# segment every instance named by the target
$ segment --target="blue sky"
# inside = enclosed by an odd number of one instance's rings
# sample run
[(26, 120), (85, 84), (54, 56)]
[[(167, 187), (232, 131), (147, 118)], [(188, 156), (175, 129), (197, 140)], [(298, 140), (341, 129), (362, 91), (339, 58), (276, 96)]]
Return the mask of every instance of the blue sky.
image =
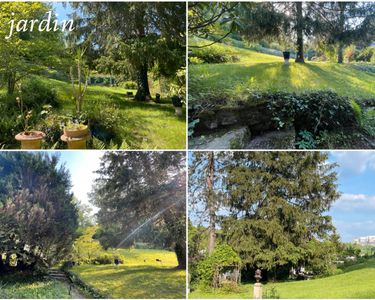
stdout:
[(342, 194), (339, 200), (335, 202), (330, 211), (335, 225), (343, 241), (348, 242), (359, 236), (375, 235), (375, 152), (369, 151), (333, 151), (329, 153), (329, 161), (338, 163), (339, 167), (336, 170), (338, 174), (338, 178), (339, 190)]
[(52, 6), (55, 12), (58, 16), (57, 17), (60, 22), (63, 20), (65, 20), (69, 19), (69, 16), (68, 16), (72, 11), (72, 10), (69, 3), (64, 1), (65, 5), (64, 7), (63, 2), (54, 2), (53, 1)]
[(94, 207), (89, 203), (88, 193), (90, 192), (94, 181), (97, 176), (94, 172), (99, 169), (100, 163), (100, 159), (103, 155), (105, 151), (60, 151), (60, 163), (65, 164), (66, 168), (70, 171), (72, 184), (73, 184), (72, 191), (74, 194), (80, 201), (93, 207), (93, 214), (98, 210)]

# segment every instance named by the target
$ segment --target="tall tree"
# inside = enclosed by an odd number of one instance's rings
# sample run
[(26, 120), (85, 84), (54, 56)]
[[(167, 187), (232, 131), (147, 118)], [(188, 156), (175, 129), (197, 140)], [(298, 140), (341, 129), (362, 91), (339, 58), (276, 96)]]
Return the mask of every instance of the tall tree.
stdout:
[[(158, 75), (169, 77), (175, 76), (176, 72), (185, 65), (185, 55), (186, 7), (184, 2), (97, 2), (77, 2), (72, 5), (81, 9), (82, 15), (77, 18), (81, 28), (74, 33), (90, 42), (91, 48), (108, 58), (105, 61), (106, 68), (110, 68), (114, 72), (122, 72), (127, 65), (129, 72), (134, 75), (138, 85), (138, 89), (135, 98), (142, 101), (151, 98), (148, 81), (148, 73), (152, 70)], [(102, 58), (99, 62), (103, 68), (104, 62)]]
[(316, 2), (312, 7), (312, 14), (314, 21), (312, 25), (314, 35), (320, 43), (332, 46), (336, 48), (337, 60), (338, 63), (343, 63), (343, 52), (345, 47), (353, 43), (360, 42), (363, 44), (370, 44), (375, 38), (375, 4), (372, 2)]
[(8, 95), (14, 93), (16, 83), (23, 78), (30, 74), (37, 74), (48, 68), (55, 68), (62, 63), (60, 62), (61, 52), (64, 48), (62, 36), (59, 32), (47, 31), (39, 32), (35, 26), (32, 32), (27, 24), (28, 30), (16, 32), (14, 28), (14, 34), (10, 38), (6, 39), (9, 35), (11, 25), (10, 21), (14, 19), (14, 25), (21, 21), (38, 20), (39, 22), (45, 18), (47, 12), (52, 9), (48, 4), (36, 2), (2, 2), (0, 5), (0, 19), (1, 23), (0, 30), (0, 58), (0, 75), (6, 83)]
[[(317, 251), (320, 242), (329, 241), (334, 232), (331, 217), (326, 214), (332, 204), (339, 196), (336, 184), (336, 174), (333, 169), (336, 165), (327, 163), (327, 154), (316, 152), (235, 152), (233, 162), (228, 168), (228, 174), (226, 178), (227, 199), (226, 204), (230, 212), (223, 220), (222, 229), (226, 240), (240, 255), (243, 262), (257, 268), (263, 268), (275, 274), (281, 268), (304, 265), (309, 267), (308, 262), (320, 257)], [(334, 251), (334, 244), (329, 244), (329, 250)]]
[[(165, 246), (174, 248), (180, 268), (185, 268), (186, 264), (185, 203), (186, 199), (186, 190), (185, 155), (180, 152), (107, 152), (102, 159), (101, 166), (98, 171), (99, 177), (95, 182), (91, 196), (91, 201), (100, 209), (97, 215), (97, 220), (102, 230), (96, 236), (105, 247), (117, 247), (126, 246), (132, 239), (137, 232), (140, 236), (143, 229), (148, 228), (146, 225), (152, 224), (154, 228), (168, 233), (165, 238)], [(145, 238), (150, 236), (145, 234)]]
[[(63, 258), (70, 252), (78, 225), (78, 213), (70, 190), (71, 186), (69, 174), (65, 168), (58, 166), (58, 157), (50, 155), (21, 152), (2, 152), (0, 156), (0, 252), (4, 254), (0, 260), (0, 269), (11, 266), (21, 268), (47, 268)], [(11, 265), (10, 261), (15, 255), (17, 259), (17, 265)]]
[(208, 223), (208, 243), (207, 250), (210, 255), (213, 251), (215, 246), (216, 234), (216, 226), (218, 222), (218, 215), (220, 208), (222, 205), (222, 195), (221, 184), (223, 171), (227, 162), (224, 153), (210, 151), (208, 152), (198, 152), (194, 153), (189, 168), (189, 204), (194, 214), (195, 221), (206, 223)]

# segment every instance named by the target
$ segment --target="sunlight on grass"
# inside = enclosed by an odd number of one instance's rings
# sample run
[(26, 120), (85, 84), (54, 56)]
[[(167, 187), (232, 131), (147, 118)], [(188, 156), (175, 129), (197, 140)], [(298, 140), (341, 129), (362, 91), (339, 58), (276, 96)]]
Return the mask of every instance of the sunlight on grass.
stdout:
[[(92, 108), (95, 106), (103, 106), (116, 105), (120, 110), (126, 121), (122, 126), (122, 138), (127, 141), (131, 148), (150, 149), (184, 149), (186, 144), (186, 124), (185, 117), (176, 118), (173, 104), (168, 100), (162, 98), (162, 103), (158, 104), (153, 102), (147, 103), (143, 102), (139, 102), (126, 98), (126, 92), (130, 91), (137, 92), (134, 90), (128, 90), (117, 87), (89, 86), (84, 102), (84, 110)], [(40, 78), (46, 85), (56, 90), (58, 97), (63, 103), (62, 107), (59, 112), (63, 114), (72, 113), (74, 110), (74, 103), (71, 99), (71, 88), (69, 84), (65, 82), (51, 79)]]
[[(375, 97), (375, 75), (371, 73), (352, 69), (349, 63), (340, 65), (336, 63), (324, 62), (307, 62), (304, 64), (297, 64), (291, 61), (289, 66), (284, 66), (282, 57), (259, 53), (255, 51), (237, 48), (228, 45), (216, 44), (213, 47), (230, 55), (237, 55), (240, 59), (238, 62), (221, 64), (201, 64), (189, 66), (189, 92), (195, 97), (199, 99), (196, 93), (207, 92), (213, 92), (217, 93), (224, 92), (235, 97), (238, 93), (247, 89), (273, 90), (277, 90), (301, 92), (308, 90), (334, 89), (339, 95), (362, 97)], [(237, 91), (240, 84), (242, 88), (242, 91)], [(198, 43), (196, 39), (194, 43)]]
[[(120, 249), (118, 250), (109, 250), (110, 253), (123, 255), (126, 261), (116, 270), (113, 265), (84, 265), (76, 266), (71, 270), (76, 273), (87, 283), (93, 286), (113, 298), (185, 298), (185, 270), (178, 270), (174, 267), (178, 266), (175, 252), (160, 250)], [(162, 260), (160, 263), (156, 259)]]

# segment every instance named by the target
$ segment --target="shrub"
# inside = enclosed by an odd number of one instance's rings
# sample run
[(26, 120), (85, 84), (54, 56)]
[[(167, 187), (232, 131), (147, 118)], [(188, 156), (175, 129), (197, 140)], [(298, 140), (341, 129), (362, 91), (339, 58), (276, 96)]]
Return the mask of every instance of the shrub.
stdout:
[(110, 105), (104, 106), (97, 103), (93, 104), (88, 112), (88, 117), (90, 125), (91, 134), (96, 137), (103, 142), (108, 143), (112, 140), (115, 140), (116, 143), (120, 143), (123, 141), (118, 141), (115, 139), (121, 136), (121, 125), (123, 120), (120, 111), (116, 105)]
[(212, 254), (204, 259), (198, 263), (197, 268), (197, 272), (200, 282), (204, 286), (208, 286), (212, 285), (216, 268), (223, 267), (231, 266), (235, 264), (240, 264), (241, 260), (238, 254), (228, 245), (218, 245)]
[(127, 89), (133, 89), (133, 90), (137, 89), (137, 83), (133, 81), (124, 81), (126, 82), (121, 82), (120, 85), (122, 88)]
[(367, 62), (375, 62), (375, 47), (367, 47), (358, 53), (358, 54), (355, 59), (355, 61), (360, 62), (358, 61)]
[(190, 59), (195, 57), (197, 59), (204, 62), (205, 63), (223, 63), (239, 61), (238, 57), (234, 55), (229, 55), (218, 49), (214, 47), (206, 47), (204, 48), (194, 49)]
[(59, 107), (60, 104), (55, 90), (50, 88), (41, 81), (37, 79), (33, 78), (25, 83), (22, 87), (22, 98), (27, 109), (31, 109), (41, 111), (44, 105), (50, 105), (53, 107)]
[(269, 102), (268, 107), (271, 111), (274, 119), (278, 123), (278, 127), (287, 127), (293, 124), (297, 131), (301, 131), (305, 130), (315, 134), (324, 130), (333, 130), (339, 127), (357, 127), (358, 123), (354, 115), (354, 113), (348, 97), (340, 96), (334, 92), (329, 90), (307, 92), (299, 94), (282, 92), (272, 93), (263, 93), (262, 98)]
[(171, 97), (172, 103), (174, 107), (182, 107), (183, 105), (183, 103), (181, 97), (180, 97), (176, 95)]

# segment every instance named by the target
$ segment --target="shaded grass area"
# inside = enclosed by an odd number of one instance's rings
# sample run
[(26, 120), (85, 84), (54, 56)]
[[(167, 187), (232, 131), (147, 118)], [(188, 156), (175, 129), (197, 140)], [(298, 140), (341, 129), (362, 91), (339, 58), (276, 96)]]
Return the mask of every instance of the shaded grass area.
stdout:
[[(106, 107), (114, 106), (119, 109), (123, 119), (122, 123), (121, 137), (131, 148), (150, 149), (181, 149), (185, 148), (186, 138), (186, 123), (184, 117), (178, 118), (175, 115), (174, 107), (169, 99), (162, 99), (161, 103), (147, 102), (138, 102), (126, 97), (126, 93), (131, 91), (135, 94), (136, 90), (128, 90), (118, 87), (89, 86), (84, 101), (84, 110), (94, 109), (99, 110)], [(44, 79), (44, 83), (55, 89), (60, 100), (61, 98), (63, 103), (60, 113), (72, 113), (74, 110), (74, 103), (71, 99), (71, 89), (70, 84), (65, 82), (51, 79)]]
[[(335, 275), (333, 276), (305, 281), (296, 281), (263, 284), (263, 293), (272, 289), (282, 298), (357, 298), (375, 298), (375, 259), (370, 259), (362, 263), (345, 268), (342, 274)], [(226, 293), (219, 291), (195, 291), (190, 294), (188, 298), (252, 298), (253, 292), (253, 284), (242, 284), (239, 293)]]
[[(235, 97), (249, 89), (260, 90), (299, 92), (313, 90), (331, 89), (340, 95), (360, 97), (366, 98), (375, 96), (375, 74), (370, 72), (366, 72), (353, 68), (351, 64), (341, 64), (326, 62), (307, 62), (303, 64), (294, 63), (291, 59), (290, 66), (285, 66), (281, 57), (265, 54), (250, 50), (242, 49), (222, 44), (217, 44), (211, 47), (217, 48), (220, 52), (237, 56), (240, 60), (234, 63), (214, 64), (205, 64), (189, 65), (189, 90), (193, 100), (199, 100), (200, 94), (209, 92), (222, 93)], [(202, 44), (203, 40), (193, 39), (193, 44)]]
[(6, 275), (0, 276), (0, 299), (7, 299), (11, 298), (20, 299), (53, 299), (60, 298), (66, 299), (73, 298), (69, 295), (69, 291), (66, 285), (58, 281), (52, 280), (46, 280), (40, 277), (24, 276), (11, 276), (8, 274)]
[[(113, 265), (82, 265), (73, 267), (71, 271), (79, 275), (82, 280), (112, 298), (154, 298), (185, 298), (185, 270), (179, 270), (175, 268), (178, 265), (175, 253), (163, 250), (120, 249), (109, 251), (114, 254), (122, 254), (125, 258), (125, 262), (115, 269)], [(162, 260), (160, 263), (156, 259)]]

